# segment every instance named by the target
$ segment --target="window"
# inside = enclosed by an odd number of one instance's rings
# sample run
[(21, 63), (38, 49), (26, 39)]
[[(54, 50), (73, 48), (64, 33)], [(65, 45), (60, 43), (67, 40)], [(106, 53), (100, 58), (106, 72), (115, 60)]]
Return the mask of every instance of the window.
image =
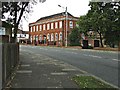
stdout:
[(59, 40), (62, 40), (62, 32), (60, 32), (59, 35)]
[(36, 36), (34, 34), (33, 39), (34, 41)]
[(55, 28), (58, 28), (58, 22), (55, 22)]
[(62, 28), (62, 21), (60, 21), (59, 24), (59, 28)]
[(54, 34), (52, 32), (51, 37), (51, 41), (54, 41)]
[(47, 37), (48, 41), (50, 41), (50, 34), (48, 32)]
[(51, 29), (53, 29), (53, 23), (51, 23)]
[(36, 41), (38, 41), (38, 35), (36, 35)]
[(34, 27), (34, 33), (35, 31), (35, 25)]
[(36, 26), (36, 31), (38, 31), (38, 26)]
[(40, 32), (42, 29), (42, 25), (38, 26), (40, 27)]
[(55, 41), (59, 40), (58, 39), (58, 33), (56, 33), (55, 36)]
[(73, 28), (73, 21), (70, 21), (69, 24), (70, 28)]
[(47, 24), (47, 30), (51, 29), (50, 28), (50, 24)]
[(46, 25), (44, 23), (43, 28), (44, 31), (46, 29)]
[(42, 35), (39, 36), (40, 42), (42, 41)]

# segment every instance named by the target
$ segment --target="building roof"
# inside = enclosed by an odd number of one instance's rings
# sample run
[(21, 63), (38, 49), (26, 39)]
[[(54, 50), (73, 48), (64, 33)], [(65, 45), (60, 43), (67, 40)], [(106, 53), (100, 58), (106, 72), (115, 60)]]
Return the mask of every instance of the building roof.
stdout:
[[(52, 18), (59, 16), (64, 16), (66, 12), (62, 12), (60, 13), (59, 13), (47, 16), (43, 17), (42, 17), (36, 21), (31, 23), (29, 23), (29, 25), (37, 23), (39, 21)], [(67, 11), (68, 15), (69, 16), (70, 16), (74, 18), (79, 19), (79, 17), (76, 17), (71, 14), (68, 12)]]
[[(56, 16), (64, 15), (66, 13), (64, 12), (60, 13), (58, 13), (53, 15), (47, 16), (41, 18), (36, 21), (37, 22), (41, 20), (52, 18)], [(71, 15), (68, 11), (68, 16), (70, 16), (74, 17), (75, 16)]]

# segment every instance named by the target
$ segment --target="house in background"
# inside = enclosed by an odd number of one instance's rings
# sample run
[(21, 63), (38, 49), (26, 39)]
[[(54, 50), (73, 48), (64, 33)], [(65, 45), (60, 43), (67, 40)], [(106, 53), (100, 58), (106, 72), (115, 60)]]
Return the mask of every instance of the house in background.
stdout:
[(29, 32), (27, 31), (25, 31), (18, 29), (17, 36), (17, 42), (22, 43), (27, 43), (27, 42), (29, 38)]
[[(65, 38), (69, 36), (67, 36), (66, 35), (66, 19), (65, 12), (61, 12), (63, 13), (60, 13), (44, 17), (41, 18), (35, 22), (29, 24), (29, 38), (32, 44), (50, 45), (62, 46), (66, 45), (65, 44), (66, 39)], [(68, 25), (67, 28), (67, 35), (69, 35), (70, 31), (76, 26), (76, 23), (78, 19), (79, 18), (75, 17), (69, 13), (68, 12), (67, 25)]]
[(8, 23), (4, 21), (1, 21), (2, 26), (1, 24), (2, 27), (0, 27), (0, 37), (3, 43), (4, 42), (8, 43), (12, 42), (12, 29), (13, 25)]

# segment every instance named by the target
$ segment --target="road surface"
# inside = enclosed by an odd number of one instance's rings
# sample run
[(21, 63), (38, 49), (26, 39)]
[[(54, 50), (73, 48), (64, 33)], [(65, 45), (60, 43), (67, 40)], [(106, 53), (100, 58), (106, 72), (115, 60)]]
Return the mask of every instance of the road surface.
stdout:
[(46, 55), (52, 58), (63, 61), (72, 65), (80, 69), (85, 71), (98, 77), (116, 86), (118, 86), (118, 80), (120, 80), (120, 76), (118, 76), (118, 70), (119, 70), (118, 68), (120, 61), (118, 58), (118, 53), (116, 52), (99, 51), (84, 50), (76, 49), (65, 48), (53, 47), (31, 46), (20, 46), (20, 50), (24, 50), (29, 52), (33, 52), (37, 54), (39, 53), (43, 55)]

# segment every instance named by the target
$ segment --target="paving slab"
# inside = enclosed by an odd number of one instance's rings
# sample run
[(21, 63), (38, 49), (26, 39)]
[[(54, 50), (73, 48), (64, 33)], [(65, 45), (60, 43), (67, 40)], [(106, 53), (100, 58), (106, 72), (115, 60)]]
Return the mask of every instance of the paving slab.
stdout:
[(44, 55), (39, 54), (35, 54), (31, 52), (27, 52), (23, 50), (21, 50), (20, 53), (20, 66), (18, 70), (17, 69), (16, 74), (10, 86), (11, 86), (11, 88), (40, 88), (38, 89), (43, 88), (49, 89), (52, 88), (60, 88), (64, 89), (66, 88), (79, 89), (79, 88), (73, 80), (72, 82), (72, 77), (76, 76), (76, 74), (85, 74), (82, 72), (77, 68), (64, 62), (57, 60), (54, 59)]

